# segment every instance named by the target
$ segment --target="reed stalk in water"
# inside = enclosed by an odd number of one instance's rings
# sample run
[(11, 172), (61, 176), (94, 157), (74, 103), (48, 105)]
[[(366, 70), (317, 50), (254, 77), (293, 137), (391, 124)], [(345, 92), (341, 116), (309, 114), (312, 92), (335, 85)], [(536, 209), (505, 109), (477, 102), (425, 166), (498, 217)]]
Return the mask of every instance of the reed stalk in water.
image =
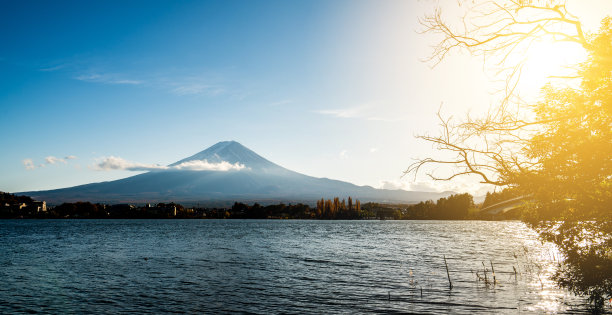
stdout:
[(496, 277), (494, 267), (492, 262), (490, 259), (490, 263), (492, 270), (493, 280), (493, 284), (495, 287), (496, 281)]
[(447, 274), (447, 275), (449, 283), (449, 289), (452, 290), (453, 286), (451, 280), (448, 268), (447, 261), (445, 255), (443, 255)]

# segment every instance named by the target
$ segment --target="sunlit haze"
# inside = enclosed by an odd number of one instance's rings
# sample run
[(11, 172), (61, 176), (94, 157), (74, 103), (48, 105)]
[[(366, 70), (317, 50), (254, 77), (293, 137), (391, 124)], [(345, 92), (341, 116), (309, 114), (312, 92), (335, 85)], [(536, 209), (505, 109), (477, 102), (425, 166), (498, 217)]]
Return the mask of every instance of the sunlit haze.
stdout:
[[(434, 154), (431, 145), (413, 136), (438, 132), (437, 110), (452, 115), (483, 112), (496, 103), (498, 83), (492, 72), (484, 71), (481, 59), (458, 51), (436, 66), (424, 61), (439, 38), (434, 34), (421, 34), (418, 20), (442, 2), (444, 17), (462, 14), (455, 2), (419, 1), (346, 1), (163, 1), (37, 2), (5, 1), (0, 4), (0, 126), (2, 150), (0, 157), (0, 191), (16, 192), (58, 188), (122, 178), (142, 172), (144, 168), (99, 168), (101, 161), (164, 167), (224, 140), (234, 140), (283, 167), (315, 177), (324, 177), (381, 188), (482, 193), (488, 188), (466, 179), (436, 184), (423, 175), (401, 177), (413, 159)], [(538, 42), (528, 54), (518, 53), (513, 58), (526, 58), (522, 83), (527, 97), (536, 98), (540, 87), (555, 76), (568, 74), (553, 71), (580, 62), (584, 56), (579, 46)], [(590, 31), (596, 30), (602, 17), (612, 12), (612, 1), (568, 1), (568, 5)]]

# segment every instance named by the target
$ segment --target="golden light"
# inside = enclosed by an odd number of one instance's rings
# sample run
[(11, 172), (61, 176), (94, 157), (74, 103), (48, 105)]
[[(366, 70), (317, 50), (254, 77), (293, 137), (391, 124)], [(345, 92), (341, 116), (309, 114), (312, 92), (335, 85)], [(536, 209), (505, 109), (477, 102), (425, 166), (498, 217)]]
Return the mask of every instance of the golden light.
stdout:
[(546, 42), (536, 42), (531, 45), (527, 51), (523, 54), (524, 62), (523, 70), (521, 74), (521, 87), (526, 89), (530, 92), (537, 91), (547, 83), (558, 83), (568, 85), (576, 84), (575, 80), (570, 80), (576, 75), (576, 71), (580, 63), (586, 60), (586, 51), (581, 46), (574, 43)]

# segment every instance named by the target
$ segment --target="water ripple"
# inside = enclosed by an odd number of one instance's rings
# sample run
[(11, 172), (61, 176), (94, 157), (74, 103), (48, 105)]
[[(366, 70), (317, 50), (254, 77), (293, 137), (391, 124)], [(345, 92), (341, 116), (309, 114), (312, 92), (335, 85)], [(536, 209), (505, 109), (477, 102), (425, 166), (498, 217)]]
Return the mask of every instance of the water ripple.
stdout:
[[(498, 313), (585, 312), (585, 301), (557, 288), (548, 278), (554, 270), (550, 246), (540, 244), (535, 234), (519, 222), (429, 221), (340, 221), (193, 220), (1, 220), (0, 229), (0, 313), (220, 313), (237, 312), (249, 314), (297, 313), (454, 313), (459, 314)], [(443, 255), (447, 258), (454, 288), (449, 290)], [(492, 282), (491, 263), (495, 269), (496, 285), (486, 284), (481, 280), (486, 270), (488, 281)]]

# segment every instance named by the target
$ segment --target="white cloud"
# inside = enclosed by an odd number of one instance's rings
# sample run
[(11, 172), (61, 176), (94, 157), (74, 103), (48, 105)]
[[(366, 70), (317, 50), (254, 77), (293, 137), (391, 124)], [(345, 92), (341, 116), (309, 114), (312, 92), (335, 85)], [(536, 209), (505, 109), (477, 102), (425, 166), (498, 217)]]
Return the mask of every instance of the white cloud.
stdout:
[(369, 149), (370, 154), (371, 153), (374, 153), (378, 151), (379, 149), (375, 147), (373, 147)]
[(66, 160), (61, 158), (58, 158), (53, 156), (49, 156), (45, 158), (45, 162), (48, 164), (54, 164), (59, 162), (66, 163)]
[(210, 163), (206, 160), (195, 160), (191, 161), (188, 161), (175, 166), (171, 167), (171, 169), (185, 170), (199, 170), (197, 171), (206, 170), (223, 171), (236, 170), (240, 170), (246, 167), (242, 164), (236, 163), (234, 164), (224, 161), (217, 163)]
[(29, 158), (22, 160), (22, 162), (26, 170), (32, 170), (36, 168), (41, 168), (46, 166), (47, 165), (52, 165), (60, 163), (67, 164), (68, 159), (69, 160), (76, 159), (77, 157), (73, 155), (69, 155), (64, 158), (60, 158), (53, 156), (48, 156), (44, 158), (45, 162), (40, 164), (36, 166), (33, 160)]
[(343, 159), (348, 159), (348, 153), (347, 155), (348, 151), (346, 150), (342, 150), (339, 154), (340, 158)]
[(197, 160), (189, 161), (173, 166), (165, 166), (157, 164), (147, 164), (131, 162), (118, 157), (111, 156), (104, 158), (93, 166), (93, 169), (102, 171), (113, 170), (144, 171), (175, 170), (186, 170), (203, 171), (207, 170), (212, 171), (220, 171), (241, 170), (246, 167), (242, 164), (236, 163), (234, 164), (224, 161), (217, 163), (211, 163), (206, 160)]
[(119, 157), (110, 156), (104, 158), (98, 163), (94, 165), (94, 169), (99, 170), (120, 170), (141, 171), (145, 171), (162, 169), (165, 167), (161, 165), (146, 164), (130, 162)]
[(29, 159), (24, 159), (22, 162), (26, 170), (32, 170), (36, 168), (36, 167), (33, 162), (33, 160), (28, 158)]

